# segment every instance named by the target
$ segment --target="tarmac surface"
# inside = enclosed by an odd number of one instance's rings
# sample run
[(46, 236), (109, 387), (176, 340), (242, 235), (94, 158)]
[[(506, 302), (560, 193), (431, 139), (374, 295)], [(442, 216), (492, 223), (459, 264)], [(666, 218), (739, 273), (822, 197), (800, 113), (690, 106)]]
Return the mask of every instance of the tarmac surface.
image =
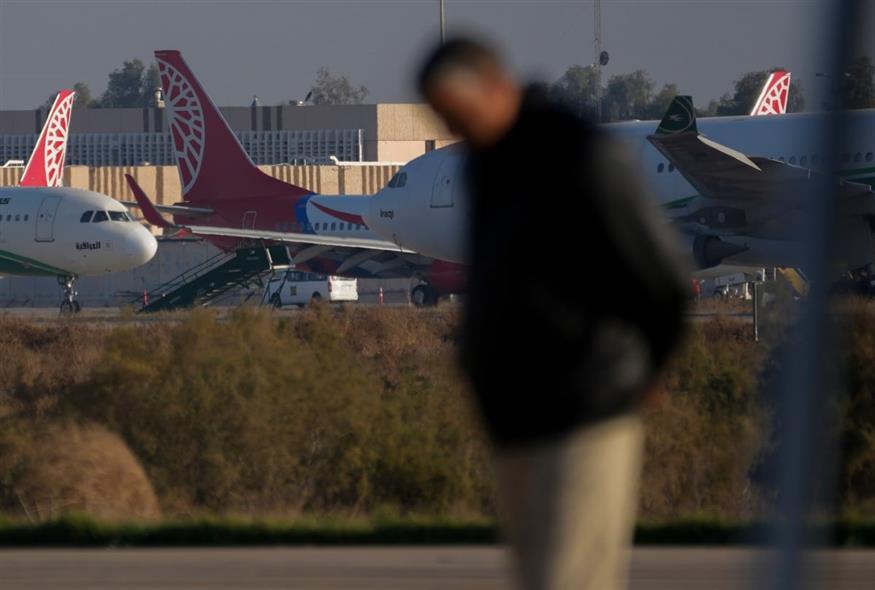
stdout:
[[(5, 590), (66, 588), (72, 590), (120, 588), (127, 590), (202, 588), (239, 589), (440, 589), (511, 589), (506, 551), (498, 547), (455, 547), (238, 548), (202, 549), (29, 549), (0, 551), (0, 587)], [(739, 548), (678, 548), (637, 548), (633, 554), (630, 587), (635, 590), (737, 589), (753, 587), (752, 568), (762, 563), (767, 551)], [(867, 589), (875, 587), (875, 551), (837, 550), (816, 553), (815, 559), (823, 576), (820, 587), (836, 590)]]

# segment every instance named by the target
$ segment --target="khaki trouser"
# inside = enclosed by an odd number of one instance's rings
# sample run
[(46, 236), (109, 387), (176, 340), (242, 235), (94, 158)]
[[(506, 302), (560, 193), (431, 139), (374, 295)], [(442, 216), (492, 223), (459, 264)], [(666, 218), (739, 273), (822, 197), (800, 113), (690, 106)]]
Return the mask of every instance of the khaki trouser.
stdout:
[(626, 415), (584, 427), (558, 440), (499, 452), (497, 457), (499, 490), (507, 536), (514, 553), (520, 585), (524, 590), (611, 590), (625, 588), (627, 583), (629, 554), (637, 504), (643, 442), (643, 429), (638, 416)]

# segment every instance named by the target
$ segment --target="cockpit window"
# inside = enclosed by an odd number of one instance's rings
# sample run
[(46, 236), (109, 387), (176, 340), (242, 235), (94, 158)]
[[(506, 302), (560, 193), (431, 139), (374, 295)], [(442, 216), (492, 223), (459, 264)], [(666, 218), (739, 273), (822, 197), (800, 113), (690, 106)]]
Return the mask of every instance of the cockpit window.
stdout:
[(92, 211), (87, 211), (82, 214), (80, 221), (82, 223), (88, 223), (90, 222), (94, 212)]
[(120, 221), (125, 222), (130, 220), (125, 212), (121, 211), (109, 211), (109, 216), (112, 221)]
[(387, 186), (391, 188), (396, 188), (399, 176), (397, 172), (389, 181)]
[(400, 188), (405, 186), (407, 181), (407, 174), (408, 173), (404, 172), (398, 175), (398, 178), (396, 186)]
[(96, 211), (93, 218), (92, 222), (96, 223), (108, 221), (109, 218), (107, 212), (102, 210), (100, 211)]

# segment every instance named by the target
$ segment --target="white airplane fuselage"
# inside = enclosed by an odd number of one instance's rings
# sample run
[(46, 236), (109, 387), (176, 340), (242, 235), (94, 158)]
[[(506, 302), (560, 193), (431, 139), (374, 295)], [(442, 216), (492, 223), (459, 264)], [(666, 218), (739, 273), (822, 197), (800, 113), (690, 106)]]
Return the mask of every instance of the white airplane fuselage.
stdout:
[[(375, 233), (404, 247), (439, 259), (460, 263), (465, 263), (464, 234), (468, 212), (468, 197), (461, 168), (463, 153), (461, 146), (432, 151), (410, 162), (398, 172), (407, 175), (403, 186), (386, 186), (371, 199), (362, 216)], [(723, 117), (698, 119), (700, 133), (711, 139), (748, 155), (768, 157), (803, 167), (816, 167), (826, 157), (819, 144), (821, 115), (804, 113), (761, 117)], [(671, 218), (688, 215), (701, 203), (699, 194), (646, 139), (654, 132), (658, 123), (654, 121), (636, 121), (605, 125), (604, 129), (627, 146), (639, 164), (647, 186)], [(842, 153), (838, 155), (843, 178), (875, 185), (875, 109), (851, 112), (853, 132)], [(798, 249), (792, 240), (754, 234), (720, 236), (723, 240), (746, 247), (747, 251), (725, 258), (726, 263), (750, 266), (795, 266), (799, 262), (793, 259)], [(566, 165), (557, 153), (557, 168)]]
[(148, 230), (140, 224), (130, 220), (125, 207), (108, 196), (85, 190), (60, 187), (0, 187), (0, 275), (66, 276), (71, 277), (98, 275), (132, 269), (149, 261), (157, 251), (157, 242)]

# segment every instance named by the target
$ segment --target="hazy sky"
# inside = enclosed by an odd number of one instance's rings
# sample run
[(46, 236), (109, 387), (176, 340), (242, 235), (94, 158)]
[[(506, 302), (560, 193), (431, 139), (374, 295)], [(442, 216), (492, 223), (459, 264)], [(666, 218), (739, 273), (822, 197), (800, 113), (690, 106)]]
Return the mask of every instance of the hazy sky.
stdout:
[[(202, 1), (82, 1), (0, 0), (0, 109), (34, 108), (60, 87), (86, 81), (96, 96), (105, 88), (107, 74), (128, 58), (152, 59), (152, 50), (179, 48), (217, 103), (224, 105), (246, 105), (256, 93), (264, 104), (275, 104), (305, 95), (320, 65), (348, 76), (372, 90), (368, 102), (414, 101), (411, 77), (423, 52), (438, 36), (438, 0)], [(733, 80), (746, 71), (780, 65), (790, 67), (807, 88), (818, 83), (810, 60), (812, 23), (819, 11), (820, 0), (602, 0), (604, 42), (612, 57), (605, 75), (645, 68), (659, 84), (673, 81), (703, 104), (730, 89)], [(553, 81), (570, 64), (591, 62), (593, 53), (593, 2), (541, 0), (447, 0), (448, 31), (481, 30), (499, 42), (521, 73)]]

